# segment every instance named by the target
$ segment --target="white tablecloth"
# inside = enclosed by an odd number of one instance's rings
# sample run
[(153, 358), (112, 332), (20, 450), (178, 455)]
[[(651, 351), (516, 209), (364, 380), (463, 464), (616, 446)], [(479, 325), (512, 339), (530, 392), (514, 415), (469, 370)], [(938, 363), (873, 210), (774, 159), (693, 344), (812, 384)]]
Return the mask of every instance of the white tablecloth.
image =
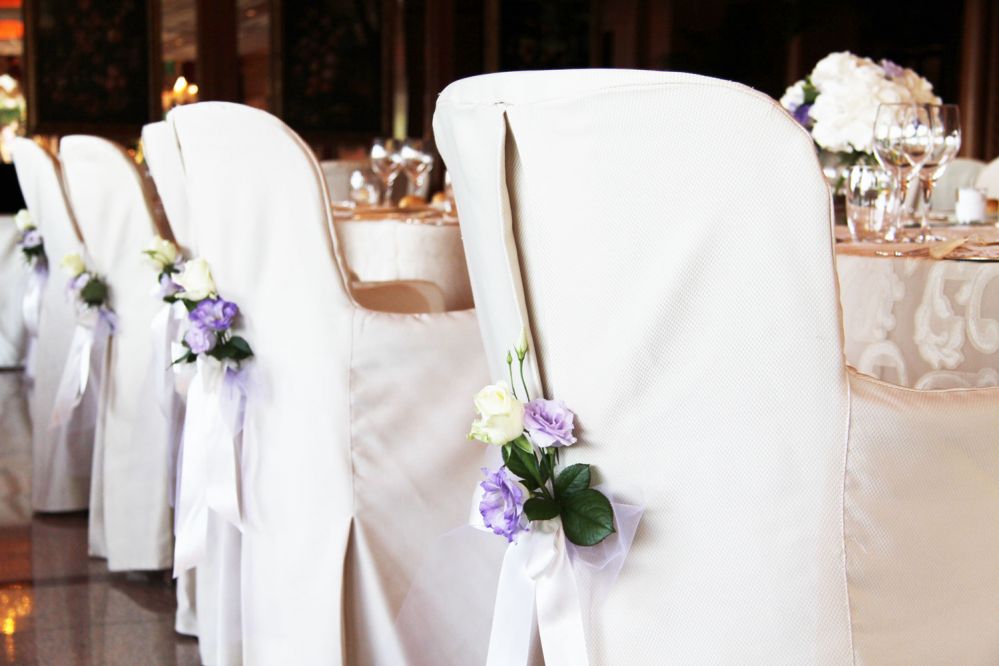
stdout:
[(16, 244), (19, 234), (11, 215), (0, 215), (0, 367), (12, 367), (21, 365), (26, 341), (22, 313), (23, 290), (28, 272), (26, 265)]
[(932, 389), (999, 385), (999, 262), (980, 262), (932, 259), (927, 257), (883, 257), (855, 255), (841, 245), (836, 253), (844, 318), (846, 359), (858, 370), (890, 382), (917, 388)]
[(458, 224), (436, 224), (390, 220), (337, 220), (336, 228), (349, 270), (357, 280), (368, 282), (394, 280), (425, 280), (437, 284), (443, 292), (447, 310), (457, 310), (473, 308), (473, 301)]

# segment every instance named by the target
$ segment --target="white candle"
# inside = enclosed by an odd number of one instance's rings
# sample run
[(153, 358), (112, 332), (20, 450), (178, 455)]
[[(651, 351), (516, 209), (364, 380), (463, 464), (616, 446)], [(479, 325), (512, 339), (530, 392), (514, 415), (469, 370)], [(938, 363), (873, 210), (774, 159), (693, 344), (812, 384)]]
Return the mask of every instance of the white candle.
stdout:
[(982, 191), (973, 187), (963, 187), (958, 189), (958, 199), (955, 206), (955, 214), (958, 222), (963, 224), (975, 222), (981, 222), (985, 220), (986, 206), (986, 196)]

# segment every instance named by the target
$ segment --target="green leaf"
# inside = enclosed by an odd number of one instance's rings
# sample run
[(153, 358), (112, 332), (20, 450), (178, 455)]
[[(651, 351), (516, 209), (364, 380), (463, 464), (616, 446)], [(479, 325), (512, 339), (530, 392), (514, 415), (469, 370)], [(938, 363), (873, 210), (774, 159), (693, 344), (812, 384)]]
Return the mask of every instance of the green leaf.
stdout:
[(534, 497), (527, 500), (524, 505), (524, 511), (529, 520), (533, 521), (538, 520), (548, 520), (554, 518), (560, 514), (560, 508), (558, 504), (552, 500)]
[(533, 453), (527, 453), (518, 447), (513, 446), (507, 463), (508, 469), (520, 478), (528, 488), (532, 490), (541, 487), (544, 483), (539, 469), (537, 460)]
[(502, 446), (501, 449), (503, 464), (507, 466), (511, 453), (512, 445), (508, 443)]
[(566, 536), (571, 543), (580, 546), (591, 546), (599, 543), (614, 532), (613, 513), (609, 500), (598, 491), (588, 488), (566, 497), (561, 498), (561, 517)]
[(534, 455), (534, 448), (530, 441), (523, 435), (521, 435), (511, 442), (514, 446), (529, 454)]
[(227, 345), (232, 347), (235, 352), (233, 357), (237, 360), (242, 360), (253, 355), (253, 352), (246, 340), (239, 336), (233, 336), (228, 340)]
[(540, 469), (542, 477), (545, 482), (554, 477), (554, 459), (553, 455), (550, 455), (547, 450), (543, 450), (541, 458)]
[(86, 303), (90, 305), (98, 305), (103, 304), (107, 296), (107, 287), (100, 279), (93, 278), (81, 289), (80, 294), (81, 299)]
[(556, 497), (564, 498), (588, 488), (591, 480), (590, 470), (590, 466), (586, 464), (574, 464), (567, 467), (561, 471), (555, 481), (554, 485)]
[(187, 299), (181, 298), (181, 300), (185, 307), (188, 312), (192, 312), (197, 306), (200, 301), (192, 301)]

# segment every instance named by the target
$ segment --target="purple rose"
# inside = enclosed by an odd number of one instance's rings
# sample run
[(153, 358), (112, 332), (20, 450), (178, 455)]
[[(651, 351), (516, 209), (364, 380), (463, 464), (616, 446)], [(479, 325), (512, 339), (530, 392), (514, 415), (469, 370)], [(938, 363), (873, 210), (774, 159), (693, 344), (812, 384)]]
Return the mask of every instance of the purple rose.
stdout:
[(543, 448), (552, 446), (559, 447), (568, 446), (575, 443), (577, 439), (573, 436), (574, 420), (574, 415), (562, 401), (548, 400), (539, 398), (528, 402), (525, 407), (524, 420), (524, 427), (535, 444)]
[(881, 59), (881, 65), (888, 77), (892, 79), (904, 76), (905, 70), (904, 68), (892, 61), (887, 59)]
[(220, 298), (202, 300), (189, 314), (189, 320), (201, 327), (213, 331), (223, 331), (230, 327), (238, 313), (238, 305)]
[(198, 354), (206, 353), (215, 347), (217, 340), (216, 334), (211, 330), (202, 327), (198, 325), (194, 325), (184, 334), (184, 340), (187, 344), (193, 353)]
[(810, 121), (809, 113), (812, 106), (812, 104), (802, 104), (794, 109), (792, 113), (793, 117), (802, 125), (807, 127)]
[(22, 236), (21, 243), (22, 247), (29, 249), (39, 247), (42, 243), (42, 237), (38, 230), (33, 229), (28, 231)]
[(163, 274), (160, 278), (159, 282), (160, 290), (160, 297), (165, 298), (176, 295), (182, 291), (182, 288), (174, 282), (168, 274)]
[(501, 466), (494, 473), (485, 468), (481, 469), (487, 478), (480, 485), (484, 492), (479, 507), (485, 525), (496, 534), (506, 537), (509, 542), (515, 541), (518, 534), (526, 530), (526, 518), (523, 513), (525, 494), (523, 489), (517, 481), (509, 476), (505, 466)]

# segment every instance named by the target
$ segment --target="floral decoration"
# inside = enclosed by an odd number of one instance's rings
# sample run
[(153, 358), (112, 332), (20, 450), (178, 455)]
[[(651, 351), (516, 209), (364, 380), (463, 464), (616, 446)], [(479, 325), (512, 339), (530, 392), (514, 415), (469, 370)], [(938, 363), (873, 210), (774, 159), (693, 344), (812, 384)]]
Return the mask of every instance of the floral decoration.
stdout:
[(200, 257), (185, 262), (179, 272), (166, 274), (178, 290), (168, 297), (174, 300), (182, 302), (188, 312), (187, 321), (188, 326), (181, 343), (185, 353), (173, 363), (194, 363), (200, 355), (206, 355), (222, 362), (231, 362), (237, 364), (253, 355), (252, 349), (244, 338), (233, 334), (232, 329), (240, 311), (236, 304), (219, 297), (207, 261)]
[(810, 74), (787, 89), (780, 102), (798, 121), (810, 131), (814, 142), (824, 151), (849, 154), (852, 162), (867, 161), (872, 153), (873, 128), (878, 107), (881, 103), (924, 103), (939, 104), (940, 100), (933, 92), (932, 84), (909, 68), (904, 68), (888, 60), (875, 61), (846, 52), (834, 52), (820, 60)]
[(147, 248), (143, 252), (158, 272), (158, 294), (166, 303), (172, 303), (177, 300), (176, 296), (182, 288), (173, 281), (173, 276), (181, 272), (183, 265), (183, 259), (177, 246), (172, 242), (157, 235), (152, 240)]
[(47, 262), (43, 239), (40, 232), (34, 224), (29, 212), (25, 209), (21, 209), (15, 216), (14, 220), (19, 233), (18, 246), (28, 265), (34, 268), (44, 268)]
[(95, 311), (113, 324), (114, 319), (113, 312), (108, 304), (109, 291), (106, 282), (100, 277), (87, 269), (86, 264), (82, 257), (76, 253), (71, 253), (64, 256), (60, 265), (71, 276), (67, 286), (67, 291), (74, 297), (81, 311)]
[[(502, 447), (503, 466), (495, 470), (482, 469), (486, 478), (480, 485), (482, 492), (479, 510), (486, 528), (512, 542), (529, 529), (532, 522), (560, 520), (567, 540), (578, 546), (590, 546), (598, 544), (615, 531), (613, 510), (609, 501), (600, 491), (590, 488), (591, 470), (588, 464), (577, 463), (559, 469), (559, 453), (561, 449), (575, 444), (574, 427), (575, 414), (561, 401), (530, 397), (523, 374), (524, 362), (528, 352), (527, 334), (523, 331), (512, 352), (507, 354), (509, 381), (499, 381), (480, 390), (474, 400), (477, 417), (472, 424), (468, 439)], [(513, 385), (513, 354), (518, 358), (522, 401)]]

